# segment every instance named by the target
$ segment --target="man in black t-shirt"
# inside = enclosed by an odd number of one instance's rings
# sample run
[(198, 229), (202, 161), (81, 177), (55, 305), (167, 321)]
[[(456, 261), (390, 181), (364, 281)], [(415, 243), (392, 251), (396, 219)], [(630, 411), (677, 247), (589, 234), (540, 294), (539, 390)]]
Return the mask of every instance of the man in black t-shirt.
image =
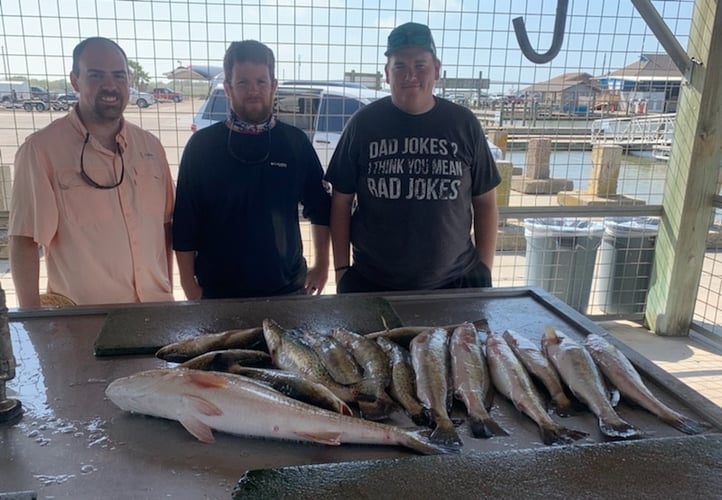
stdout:
[[(338, 292), (355, 292), (480, 287), (491, 286), (491, 270), (495, 249), (498, 214), (496, 205), (495, 188), (501, 180), (478, 119), (466, 108), (434, 96), (433, 91), (442, 67), (428, 26), (415, 23), (406, 23), (394, 29), (388, 37), (386, 76), (392, 95), (371, 103), (357, 112), (347, 126), (330, 162), (326, 177), (333, 187), (331, 210), (331, 231)], [(351, 245), (353, 249), (353, 265), (350, 258)]]
[[(180, 163), (173, 223), (173, 246), (176, 252), (182, 287), (188, 299), (269, 296), (293, 294), (320, 294), (327, 282), (329, 262), (329, 218), (330, 198), (323, 184), (323, 170), (311, 143), (302, 130), (277, 120), (272, 113), (274, 96), (278, 83), (274, 75), (275, 58), (270, 48), (257, 41), (232, 42), (224, 57), (225, 89), (231, 108), (228, 118), (195, 133), (186, 146)], [(303, 204), (303, 215), (310, 220), (315, 251), (315, 266), (306, 268), (298, 217), (298, 204)]]

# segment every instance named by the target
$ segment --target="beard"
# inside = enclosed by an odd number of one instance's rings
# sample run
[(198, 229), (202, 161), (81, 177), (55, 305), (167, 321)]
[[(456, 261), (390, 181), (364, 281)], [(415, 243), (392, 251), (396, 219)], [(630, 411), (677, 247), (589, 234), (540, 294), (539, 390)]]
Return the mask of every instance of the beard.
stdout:
[(118, 98), (118, 101), (112, 104), (107, 103), (102, 100), (103, 95), (98, 95), (94, 103), (93, 110), (95, 115), (100, 119), (111, 121), (119, 119), (123, 114), (126, 103), (120, 95), (114, 94), (113, 96)]
[(233, 110), (240, 120), (248, 123), (255, 124), (263, 123), (269, 119), (272, 113), (272, 108), (270, 104), (263, 102), (263, 100), (253, 100), (255, 101), (241, 103), (237, 106), (233, 106)]

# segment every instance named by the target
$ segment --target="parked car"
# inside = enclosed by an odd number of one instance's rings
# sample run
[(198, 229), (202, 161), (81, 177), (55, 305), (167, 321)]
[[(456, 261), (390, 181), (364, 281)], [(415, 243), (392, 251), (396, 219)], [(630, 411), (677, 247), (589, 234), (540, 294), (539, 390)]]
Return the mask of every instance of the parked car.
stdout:
[[(311, 85), (302, 85), (298, 83), (280, 83), (276, 93), (275, 112), (278, 119), (305, 130), (325, 170), (331, 158), (346, 124), (352, 115), (360, 108), (379, 98), (390, 95), (386, 92), (373, 90), (353, 84), (346, 86), (335, 83), (331, 85), (323, 85), (319, 81)], [(226, 118), (229, 110), (229, 104), (222, 83), (218, 83), (202, 105), (194, 118), (191, 128), (194, 132)], [(490, 142), (489, 145), (496, 159), (502, 159), (501, 150)]]
[(182, 92), (178, 92), (168, 88), (153, 88), (152, 92), (153, 97), (159, 102), (173, 102), (178, 103), (183, 101), (184, 96)]
[(56, 100), (66, 103), (69, 105), (73, 105), (74, 104), (78, 101), (78, 97), (77, 93), (73, 92), (65, 92), (67, 93), (58, 94)]
[(38, 86), (30, 86), (31, 98), (34, 100), (41, 100), (46, 101), (55, 100), (57, 96), (57, 93), (49, 92), (46, 88)]
[(145, 108), (155, 103), (156, 101), (154, 97), (150, 94), (145, 92), (141, 92), (134, 88), (130, 88), (129, 104), (136, 105), (140, 108)]
[[(337, 145), (344, 127), (350, 118), (357, 110), (376, 99), (389, 94), (385, 92), (372, 90), (357, 85), (345, 86), (336, 84), (324, 85), (319, 81), (312, 85), (290, 84), (283, 83), (278, 86), (275, 103), (275, 112), (278, 119), (295, 126), (305, 131), (325, 169)], [(207, 99), (201, 106), (194, 119), (191, 129), (195, 131), (225, 119), (228, 113), (228, 101), (222, 83), (217, 83)]]
[(32, 96), (30, 88), (27, 82), (23, 81), (0, 81), (0, 101), (4, 104), (16, 103), (31, 98)]

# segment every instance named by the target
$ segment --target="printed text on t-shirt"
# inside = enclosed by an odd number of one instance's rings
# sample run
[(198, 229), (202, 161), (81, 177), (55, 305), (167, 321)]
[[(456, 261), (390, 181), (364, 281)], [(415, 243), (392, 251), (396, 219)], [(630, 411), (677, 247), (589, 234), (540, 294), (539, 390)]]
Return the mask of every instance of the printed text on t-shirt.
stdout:
[(407, 137), (402, 139), (390, 138), (370, 142), (368, 154), (367, 187), (372, 197), (386, 199), (447, 200), (453, 200), (458, 197), (463, 173), (463, 163), (457, 156), (458, 144), (442, 138), (418, 137)]

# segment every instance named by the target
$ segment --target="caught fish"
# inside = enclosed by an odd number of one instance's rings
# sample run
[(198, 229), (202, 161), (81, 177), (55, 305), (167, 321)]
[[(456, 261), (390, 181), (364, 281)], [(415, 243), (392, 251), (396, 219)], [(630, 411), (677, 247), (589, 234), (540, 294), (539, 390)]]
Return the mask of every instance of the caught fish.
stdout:
[(266, 318), (263, 322), (263, 334), (274, 365), (277, 367), (305, 377), (310, 380), (325, 385), (337, 396), (345, 402), (355, 402), (360, 392), (355, 386), (347, 386), (337, 383), (331, 376), (316, 353), (303, 341), (302, 337), (290, 330), (286, 330), (272, 320)]
[(428, 442), (418, 435), (394, 426), (372, 422), (324, 410), (290, 398), (262, 384), (235, 374), (172, 368), (145, 371), (113, 381), (106, 389), (106, 394), (111, 401), (123, 410), (179, 421), (184, 428), (200, 441), (209, 443), (214, 441), (212, 429), (237, 435), (306, 441), (330, 445), (349, 443), (404, 446), (419, 453), (436, 454), (447, 451)]
[(212, 334), (207, 334), (173, 343), (163, 347), (156, 352), (155, 356), (166, 361), (172, 362), (181, 363), (200, 355), (210, 351), (229, 349), (249, 349), (261, 346), (263, 342), (263, 330), (260, 326), (254, 328), (230, 330), (224, 332)]
[(342, 328), (332, 330), (331, 335), (335, 339), (351, 353), (356, 361), (363, 370), (363, 376), (361, 381), (355, 385), (359, 392), (357, 403), (362, 414), (366, 418), (377, 420), (388, 418), (391, 413), (396, 409), (396, 404), (385, 391), (391, 380), (391, 374), (385, 353), (377, 343), (360, 335)]
[[(365, 335), (366, 338), (375, 339), (379, 337), (384, 337), (395, 342), (399, 345), (408, 349), (413, 338), (420, 333), (436, 327), (426, 326), (403, 326), (370, 333)], [(471, 323), (479, 330), (487, 331), (489, 327), (486, 319), (480, 319)], [(444, 329), (450, 334), (459, 324), (438, 327)]]
[(589, 352), (597, 365), (606, 376), (619, 390), (623, 396), (634, 402), (656, 416), (669, 425), (686, 434), (699, 434), (708, 429), (708, 425), (694, 420), (670, 408), (653, 395), (643, 382), (640, 375), (625, 355), (605, 339), (597, 334), (589, 334), (585, 340), (584, 346)]
[(401, 405), (412, 420), (416, 425), (426, 426), (430, 425), (430, 419), (428, 413), (418, 400), (416, 394), (416, 390), (415, 375), (410, 354), (407, 349), (402, 347), (385, 337), (378, 337), (376, 341), (386, 354), (388, 359), (391, 372), (391, 381), (388, 388), (388, 391), (392, 398)]
[(240, 349), (227, 349), (207, 352), (182, 363), (177, 367), (189, 368), (210, 371), (227, 371), (231, 365), (254, 366), (268, 366), (271, 362), (271, 358), (269, 354), (263, 351)]
[(336, 396), (324, 385), (308, 380), (303, 377), (284, 370), (280, 370), (256, 368), (238, 365), (229, 367), (228, 372), (251, 378), (267, 385), (287, 396), (316, 406), (353, 417), (353, 413), (346, 403)]
[(602, 376), (588, 351), (567, 336), (560, 335), (550, 326), (546, 326), (542, 340), (542, 349), (556, 368), (561, 378), (568, 386), (576, 398), (583, 402), (598, 418), (600, 430), (605, 436), (616, 439), (633, 439), (642, 437), (642, 432), (638, 429), (624, 420), (616, 413), (609, 400)]
[(520, 360), (529, 373), (538, 379), (544, 386), (547, 390), (552, 400), (555, 411), (561, 416), (567, 416), (574, 413), (572, 402), (566, 394), (561, 380), (558, 373), (547, 358), (537, 346), (524, 336), (510, 330), (506, 330), (503, 334), (503, 337)]
[(411, 341), (410, 350), (416, 378), (417, 396), (425, 408), (429, 411), (435, 427), (430, 437), (430, 441), (447, 446), (461, 446), (462, 442), (449, 416), (447, 407), (449, 392), (449, 354), (448, 343), (449, 333), (444, 328), (433, 328), (420, 333)]
[(453, 330), (449, 345), (452, 378), (455, 396), (464, 403), (467, 410), (472, 435), (477, 438), (486, 438), (496, 435), (509, 435), (506, 431), (497, 424), (487, 411), (484, 402), (491, 388), (491, 381), (486, 361), (480, 347), (476, 328), (470, 323), (464, 323)]
[(525, 369), (508, 344), (500, 335), (487, 331), (486, 348), (487, 358), (493, 382), (498, 391), (510, 400), (519, 411), (527, 415), (536, 423), (540, 430), (543, 443), (548, 445), (557, 444), (568, 444), (585, 437), (586, 433), (561, 426), (548, 415), (545, 409), (540, 396)]
[(320, 334), (315, 332), (303, 331), (303, 338), (306, 342), (317, 354), (333, 379), (340, 384), (348, 385), (357, 383), (361, 381), (363, 377), (363, 370), (356, 361), (350, 351), (337, 340), (331, 336)]

